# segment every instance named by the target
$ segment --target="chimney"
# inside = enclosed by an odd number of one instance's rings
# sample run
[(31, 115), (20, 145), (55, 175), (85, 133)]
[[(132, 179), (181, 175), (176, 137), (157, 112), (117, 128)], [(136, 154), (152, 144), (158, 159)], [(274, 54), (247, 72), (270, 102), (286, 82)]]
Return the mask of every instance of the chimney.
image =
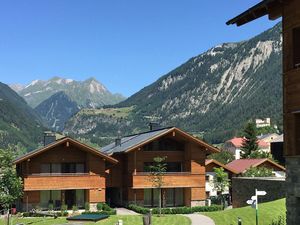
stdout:
[(157, 122), (150, 122), (149, 125), (150, 132), (151, 131), (157, 130), (161, 128), (160, 124)]
[(56, 141), (56, 137), (55, 133), (54, 133), (50, 131), (45, 131), (44, 134), (44, 146), (45, 146), (52, 143)]
[(119, 137), (115, 139), (115, 146), (121, 146), (121, 137), (120, 139)]

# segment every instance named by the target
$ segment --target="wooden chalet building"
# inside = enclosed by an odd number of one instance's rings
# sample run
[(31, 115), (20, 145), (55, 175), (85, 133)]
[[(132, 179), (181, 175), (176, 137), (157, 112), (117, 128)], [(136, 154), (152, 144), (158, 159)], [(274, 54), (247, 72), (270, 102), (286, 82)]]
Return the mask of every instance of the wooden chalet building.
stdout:
[(283, 53), (283, 95), (284, 131), (284, 149), (286, 160), (287, 177), (286, 181), (287, 193), (287, 199), (286, 203), (287, 209), (287, 224), (292, 225), (299, 224), (300, 218), (300, 181), (299, 177), (300, 171), (300, 0), (263, 0), (263, 1), (254, 6), (236, 17), (228, 21), (227, 24), (235, 24), (239, 26), (247, 23), (263, 16), (268, 15), (269, 19), (273, 20), (282, 17)]
[(90, 203), (91, 207), (95, 208), (97, 202), (105, 202), (106, 183), (105, 170), (109, 167), (119, 162), (118, 161), (93, 148), (79, 142), (70, 138), (63, 138), (57, 141), (54, 136), (50, 135), (45, 137), (46, 146), (30, 152), (15, 160), (17, 174), (23, 179), (23, 188), (24, 194), (22, 199), (17, 206), (21, 210), (27, 211), (35, 207), (48, 208), (49, 204), (53, 204), (54, 208), (60, 209), (61, 205), (66, 204), (70, 210), (74, 204), (80, 208), (84, 207), (85, 202)]
[(164, 207), (185, 206), (193, 206), (204, 205), (206, 200), (205, 183), (205, 159), (207, 155), (218, 151), (219, 150), (179, 129), (173, 127), (154, 130), (121, 138), (103, 148), (102, 151), (118, 160), (118, 164), (110, 169), (107, 178), (107, 201), (113, 205), (125, 205), (131, 203), (138, 204), (147, 207), (153, 207), (158, 206), (158, 191), (154, 188), (152, 183), (149, 178), (149, 173), (147, 169), (152, 162), (155, 156), (166, 157), (167, 171), (163, 178), (162, 201)]

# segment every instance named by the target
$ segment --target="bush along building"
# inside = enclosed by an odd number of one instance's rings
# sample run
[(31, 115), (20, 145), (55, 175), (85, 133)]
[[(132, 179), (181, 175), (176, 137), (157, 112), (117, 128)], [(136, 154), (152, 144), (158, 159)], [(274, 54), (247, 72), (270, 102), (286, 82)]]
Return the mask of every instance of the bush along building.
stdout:
[(44, 138), (45, 146), (39, 149), (30, 152), (14, 160), (18, 175), (22, 178), (24, 194), (22, 199), (17, 203), (19, 210), (27, 211), (35, 207), (60, 209), (62, 205), (66, 205), (70, 210), (73, 206), (84, 208), (85, 204), (89, 203), (91, 210), (96, 209), (97, 202), (106, 202), (113, 206), (120, 205), (127, 205), (131, 203), (149, 207), (158, 207), (158, 191), (153, 185), (149, 176), (150, 174), (148, 169), (153, 163), (155, 157), (165, 157), (165, 164), (166, 170), (162, 177), (162, 202), (164, 207), (183, 206), (192, 206), (205, 205), (205, 159), (208, 154), (218, 152), (217, 149), (175, 127), (157, 129), (153, 127), (150, 131), (121, 138), (99, 150), (86, 145), (68, 137), (57, 140), (53, 134), (47, 133)]
[(268, 15), (269, 19), (273, 20), (282, 17), (283, 55), (283, 91), (284, 135), (284, 151), (286, 160), (287, 178), (286, 180), (287, 196), (286, 204), (287, 208), (287, 225), (299, 224), (300, 218), (300, 182), (299, 178), (300, 164), (300, 109), (300, 43), (300, 0), (264, 0), (236, 17), (228, 21), (227, 24), (235, 24), (239, 26), (247, 23), (263, 16)]

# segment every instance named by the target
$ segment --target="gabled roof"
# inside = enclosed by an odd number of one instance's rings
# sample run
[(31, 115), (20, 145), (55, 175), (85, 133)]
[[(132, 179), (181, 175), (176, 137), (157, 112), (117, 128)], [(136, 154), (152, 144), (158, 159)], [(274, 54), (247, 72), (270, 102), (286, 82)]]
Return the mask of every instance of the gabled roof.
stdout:
[[(225, 142), (229, 142), (232, 143), (234, 147), (239, 148), (241, 148), (243, 144), (243, 142), (245, 139), (246, 138), (239, 137), (235, 137)], [(266, 142), (262, 140), (258, 140), (258, 146), (261, 148), (268, 148), (269, 146), (270, 145)]]
[(61, 139), (54, 142), (43, 147), (32, 151), (22, 156), (15, 159), (14, 162), (16, 164), (31, 158), (37, 155), (52, 149), (53, 148), (64, 143), (70, 142), (69, 143), (79, 147), (80, 148), (85, 150), (105, 159), (106, 160), (112, 163), (116, 163), (119, 161), (103, 153), (98, 150), (80, 142), (69, 137), (65, 137)]
[(285, 171), (285, 168), (282, 166), (267, 158), (263, 158), (265, 159), (238, 159), (231, 162), (226, 165), (229, 168), (236, 171), (238, 173), (243, 173), (251, 167), (256, 167), (266, 162), (268, 162), (279, 169), (280, 170)]
[(278, 18), (282, 15), (281, 8), (284, 3), (288, 1), (289, 0), (264, 0), (259, 3), (244, 12), (230, 20), (225, 23), (228, 25), (235, 24), (238, 26), (240, 26), (247, 23), (266, 15), (269, 15), (269, 19), (274, 20)]
[(216, 160), (212, 159), (206, 159), (205, 162), (205, 166), (207, 166), (213, 163), (214, 164), (215, 164), (235, 174), (238, 174), (238, 172), (231, 168), (227, 166)]
[(173, 132), (180, 134), (191, 141), (197, 144), (204, 146), (208, 152), (218, 152), (220, 151), (216, 148), (193, 136), (175, 127), (167, 127), (169, 128), (164, 128), (156, 130), (141, 133), (128, 136), (121, 138), (121, 144), (117, 146), (115, 142), (114, 142), (102, 148), (101, 151), (105, 153), (110, 155), (116, 153), (129, 152), (146, 144), (149, 143), (154, 140), (170, 133)]

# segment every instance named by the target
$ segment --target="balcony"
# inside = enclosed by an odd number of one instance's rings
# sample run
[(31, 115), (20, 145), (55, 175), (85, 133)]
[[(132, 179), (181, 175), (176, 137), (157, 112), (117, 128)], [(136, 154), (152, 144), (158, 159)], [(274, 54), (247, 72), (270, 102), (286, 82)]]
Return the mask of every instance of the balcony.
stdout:
[(45, 190), (53, 190), (84, 189), (94, 189), (105, 188), (105, 178), (98, 175), (91, 175), (87, 173), (48, 173), (43, 173), (39, 174), (34, 174), (24, 177), (23, 186), (24, 184), (24, 191)]
[[(168, 173), (163, 174), (163, 184), (162, 188), (181, 188), (188, 187), (186, 188), (197, 187), (205, 187), (205, 175), (203, 174), (193, 174), (189, 172), (172, 172)], [(134, 174), (133, 173), (132, 187), (135, 189), (153, 188), (153, 184), (150, 178), (150, 173), (146, 172), (138, 172)]]

